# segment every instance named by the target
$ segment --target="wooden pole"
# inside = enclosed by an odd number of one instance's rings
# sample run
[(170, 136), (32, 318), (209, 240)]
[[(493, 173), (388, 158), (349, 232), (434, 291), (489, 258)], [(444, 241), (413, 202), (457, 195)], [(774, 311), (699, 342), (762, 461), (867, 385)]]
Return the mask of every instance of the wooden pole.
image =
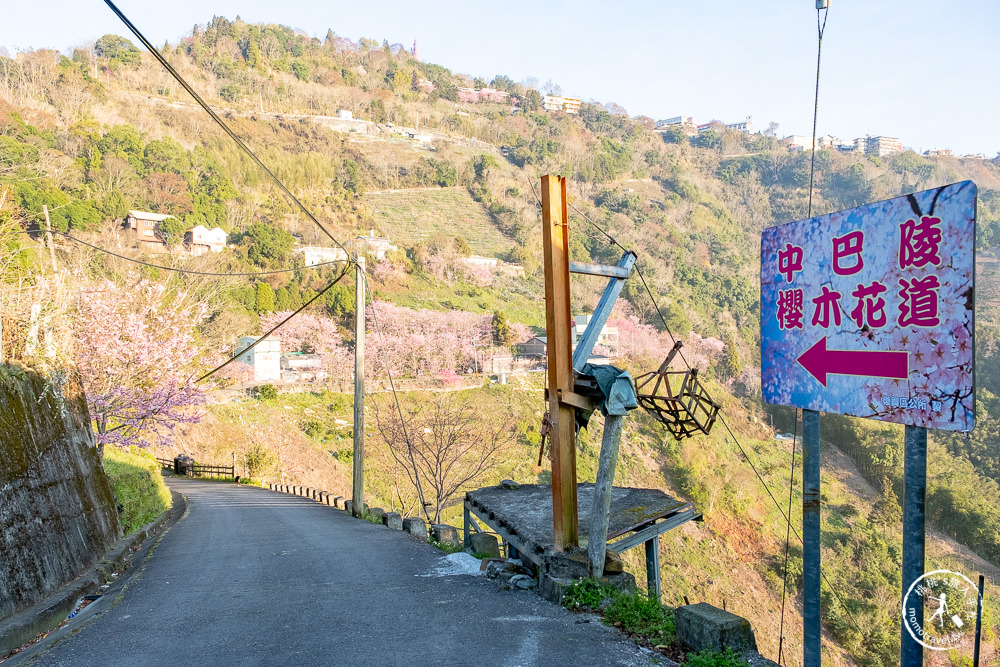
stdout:
[(51, 225), (47, 205), (43, 205), (43, 209), (46, 225), (46, 241), (49, 249), (52, 267), (54, 274), (58, 272), (54, 250), (54, 246), (51, 231)]
[(591, 511), (591, 524), (589, 529), (587, 550), (591, 565), (591, 575), (599, 579), (603, 574), (606, 555), (606, 545), (611, 497), (623, 423), (623, 416), (610, 415), (605, 418), (602, 443)]
[(355, 365), (353, 443), (353, 472), (352, 511), (355, 516), (362, 517), (364, 509), (364, 348), (365, 326), (365, 291), (364, 282), (365, 256), (359, 253), (356, 258), (356, 290)]
[(545, 175), (542, 180), (543, 251), (544, 257), (549, 400), (552, 426), (552, 447), (553, 538), (555, 551), (562, 551), (578, 545), (578, 528), (575, 445), (575, 409), (561, 401), (561, 394), (572, 392), (574, 387), (574, 373), (572, 365), (572, 325), (570, 299), (568, 222), (565, 178)]

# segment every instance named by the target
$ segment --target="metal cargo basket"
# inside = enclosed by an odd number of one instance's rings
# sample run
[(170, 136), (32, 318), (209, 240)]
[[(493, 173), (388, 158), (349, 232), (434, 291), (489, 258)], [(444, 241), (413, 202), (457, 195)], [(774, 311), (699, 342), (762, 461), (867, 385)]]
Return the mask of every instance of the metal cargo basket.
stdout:
[(707, 435), (711, 431), (721, 407), (713, 401), (698, 379), (698, 369), (673, 371), (669, 370), (670, 365), (682, 346), (681, 342), (677, 341), (657, 371), (644, 374), (634, 378), (638, 403), (667, 428), (676, 439), (690, 437), (699, 432)]

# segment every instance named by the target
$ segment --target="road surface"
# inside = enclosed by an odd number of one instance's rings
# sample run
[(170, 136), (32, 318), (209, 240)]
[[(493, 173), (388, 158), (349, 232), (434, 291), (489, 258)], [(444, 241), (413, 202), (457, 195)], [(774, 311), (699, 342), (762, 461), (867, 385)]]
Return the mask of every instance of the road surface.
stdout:
[(343, 512), (302, 498), (256, 488), (172, 478), (168, 484), (187, 498), (188, 511), (163, 537), (120, 596), (107, 595), (50, 649), (24, 662), (33, 665), (409, 665), (648, 665), (655, 656), (591, 617), (581, 617), (545, 601), (532, 592), (500, 590), (492, 581), (466, 574), (443, 574), (450, 562), (441, 551), (408, 535), (350, 517)]

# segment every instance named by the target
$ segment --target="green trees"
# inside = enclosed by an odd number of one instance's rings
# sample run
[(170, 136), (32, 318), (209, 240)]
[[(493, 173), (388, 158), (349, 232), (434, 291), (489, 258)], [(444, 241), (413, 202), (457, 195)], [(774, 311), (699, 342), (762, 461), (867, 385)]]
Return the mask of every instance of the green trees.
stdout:
[(160, 222), (158, 226), (158, 230), (168, 246), (174, 247), (183, 242), (186, 227), (181, 221), (176, 218), (170, 217)]
[(294, 244), (294, 237), (289, 233), (275, 228), (265, 223), (256, 222), (250, 225), (241, 233), (233, 234), (234, 240), (248, 260), (261, 267), (277, 266), (287, 261), (288, 255)]
[(128, 40), (123, 37), (112, 34), (106, 34), (96, 41), (94, 49), (97, 56), (107, 60), (109, 65), (113, 68), (135, 68), (141, 63), (141, 55), (138, 49)]
[(491, 323), (491, 329), (493, 344), (499, 346), (508, 346), (515, 342), (515, 337), (508, 320), (505, 314), (501, 311), (494, 311)]
[(256, 310), (261, 313), (273, 312), (276, 307), (276, 300), (274, 291), (269, 284), (261, 282), (257, 285), (256, 292)]

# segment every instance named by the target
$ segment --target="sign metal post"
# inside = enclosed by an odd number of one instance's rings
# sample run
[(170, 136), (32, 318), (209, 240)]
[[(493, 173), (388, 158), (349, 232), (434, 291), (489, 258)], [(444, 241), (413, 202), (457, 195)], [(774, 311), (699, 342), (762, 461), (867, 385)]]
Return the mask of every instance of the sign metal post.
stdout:
[[(820, 665), (820, 464), (819, 411), (905, 424), (902, 596), (924, 573), (924, 525), (928, 428), (968, 432), (975, 427), (974, 354), (974, 310), (976, 187), (970, 180), (863, 206), (769, 228), (761, 236), (761, 283), (762, 394), (765, 402), (803, 409), (803, 509), (804, 665)], [(921, 665), (923, 647), (902, 628), (901, 661), (903, 665)]]

